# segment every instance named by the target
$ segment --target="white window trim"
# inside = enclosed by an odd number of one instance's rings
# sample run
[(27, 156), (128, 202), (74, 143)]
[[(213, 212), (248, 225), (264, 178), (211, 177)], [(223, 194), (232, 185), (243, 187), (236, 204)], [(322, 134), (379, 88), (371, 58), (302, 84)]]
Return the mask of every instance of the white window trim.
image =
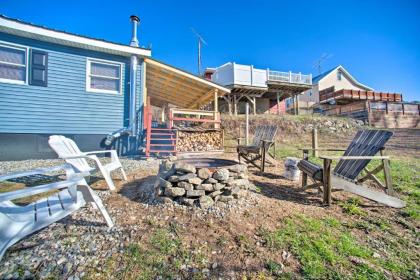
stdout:
[[(99, 59), (93, 58), (87, 58), (86, 63), (86, 90), (87, 92), (100, 93), (104, 93), (122, 95), (122, 94), (123, 75), (122, 77), (123, 71), (124, 63), (113, 61)], [(91, 82), (91, 62), (96, 63), (105, 64), (115, 66), (119, 66), (120, 68), (120, 74), (119, 81), (120, 79), (119, 87), (119, 91), (108, 90), (91, 88), (90, 86)], [(105, 77), (103, 78), (114, 79), (111, 77)], [(95, 75), (95, 77), (100, 77), (99, 75)], [(115, 80), (118, 78), (114, 78)]]
[[(24, 85), (28, 85), (29, 67), (29, 47), (21, 45), (11, 43), (3, 41), (0, 40), (0, 46), (7, 48), (21, 50), (25, 51), (25, 81), (16, 80), (10, 79), (0, 78), (0, 83), (6, 83)], [(14, 63), (0, 62), (0, 64), (4, 64), (18, 66), (22, 66), (24, 65)]]

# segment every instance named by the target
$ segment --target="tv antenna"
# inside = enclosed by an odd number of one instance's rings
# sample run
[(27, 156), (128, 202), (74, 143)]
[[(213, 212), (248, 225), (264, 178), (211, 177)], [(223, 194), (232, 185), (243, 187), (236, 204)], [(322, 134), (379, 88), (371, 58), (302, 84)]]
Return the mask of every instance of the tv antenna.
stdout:
[(322, 72), (322, 63), (325, 62), (325, 61), (333, 56), (333, 54), (325, 53), (323, 53), (320, 58), (316, 61), (313, 67), (317, 69), (318, 70), (318, 74), (321, 74)]
[(201, 50), (202, 44), (207, 45), (205, 46), (209, 45), (207, 43), (203, 38), (195, 29), (191, 27), (191, 31), (194, 33), (197, 38), (198, 44), (198, 75), (201, 75)]

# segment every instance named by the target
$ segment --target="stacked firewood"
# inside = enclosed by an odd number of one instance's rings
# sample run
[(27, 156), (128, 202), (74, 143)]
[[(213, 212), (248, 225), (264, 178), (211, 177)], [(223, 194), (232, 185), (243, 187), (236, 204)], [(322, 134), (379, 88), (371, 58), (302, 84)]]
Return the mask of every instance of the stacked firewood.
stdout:
[(204, 131), (178, 131), (177, 150), (179, 152), (193, 152), (206, 151), (223, 150), (223, 132), (220, 130), (206, 130)]

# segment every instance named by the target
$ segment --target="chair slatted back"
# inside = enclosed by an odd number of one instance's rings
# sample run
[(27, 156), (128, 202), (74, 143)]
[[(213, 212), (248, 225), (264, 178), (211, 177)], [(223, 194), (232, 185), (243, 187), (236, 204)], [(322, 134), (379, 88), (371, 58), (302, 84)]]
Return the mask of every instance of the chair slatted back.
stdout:
[[(57, 153), (60, 158), (65, 157), (71, 156), (75, 156), (83, 154), (78, 147), (76, 143), (72, 140), (61, 135), (53, 135), (49, 137), (49, 144), (52, 149)], [(67, 159), (66, 162), (70, 164), (80, 172), (87, 172), (92, 170), (85, 158), (81, 158), (79, 159)]]
[(263, 125), (261, 126), (257, 126), (255, 130), (254, 137), (252, 145), (255, 146), (261, 146), (262, 142), (262, 140), (273, 142), (277, 132), (277, 126), (273, 125)]
[[(394, 132), (383, 130), (359, 130), (356, 135), (345, 152), (343, 156), (374, 156), (385, 146), (386, 142), (390, 139)], [(354, 181), (357, 177), (368, 164), (371, 160), (367, 159), (365, 160), (340, 160), (334, 170), (334, 174)]]

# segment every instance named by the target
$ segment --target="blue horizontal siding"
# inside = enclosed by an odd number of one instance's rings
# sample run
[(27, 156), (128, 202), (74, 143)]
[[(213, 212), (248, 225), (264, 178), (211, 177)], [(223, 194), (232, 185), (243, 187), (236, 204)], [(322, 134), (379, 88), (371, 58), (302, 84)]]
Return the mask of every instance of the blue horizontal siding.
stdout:
[[(0, 41), (22, 45), (31, 48), (44, 50), (48, 52), (48, 87), (0, 83), (0, 133), (24, 133), (69, 134), (106, 134), (121, 128), (127, 124), (129, 99), (129, 80), (130, 58), (63, 46), (26, 38), (22, 38), (0, 32)], [(123, 63), (122, 75), (122, 94), (95, 93), (86, 91), (86, 62), (88, 57)], [(142, 64), (137, 74), (137, 85), (138, 109), (142, 110), (141, 74)]]

